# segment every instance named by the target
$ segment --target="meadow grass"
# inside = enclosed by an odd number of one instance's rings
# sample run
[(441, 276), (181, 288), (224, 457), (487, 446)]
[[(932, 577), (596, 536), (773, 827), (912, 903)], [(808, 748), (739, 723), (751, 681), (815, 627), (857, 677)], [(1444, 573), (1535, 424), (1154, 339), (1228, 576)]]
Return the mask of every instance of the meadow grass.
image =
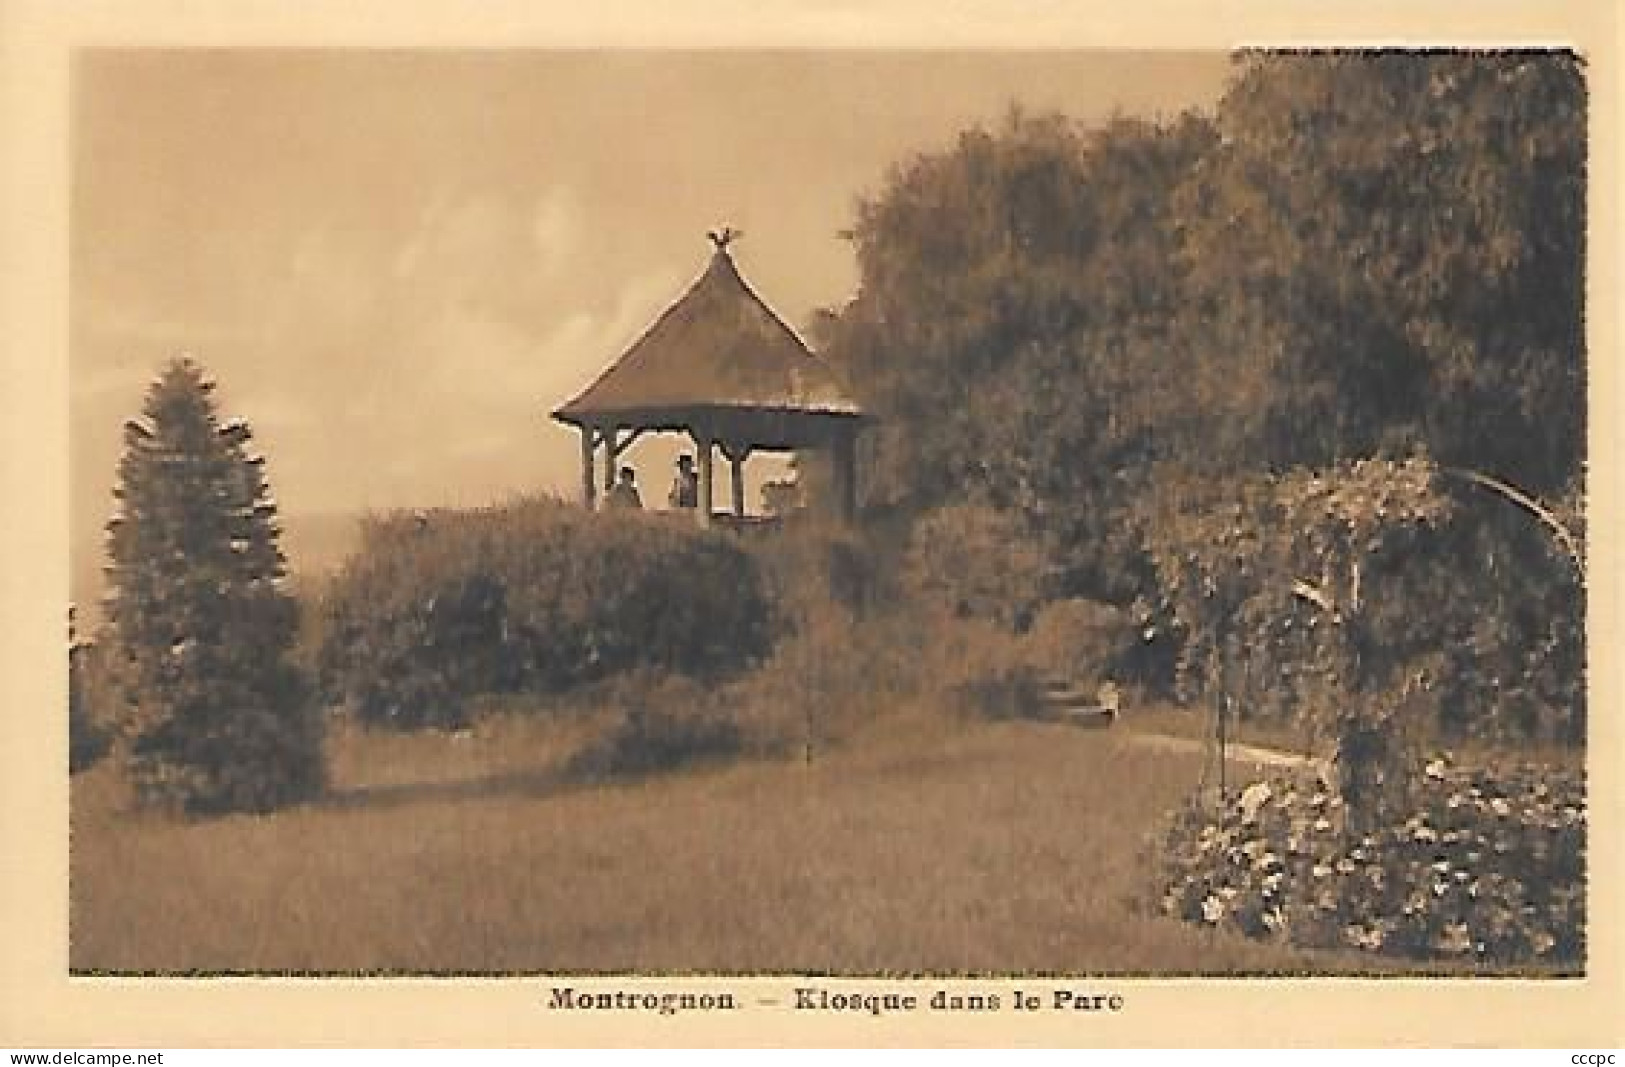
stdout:
[(636, 781), (584, 783), (563, 772), (582, 723), (508, 714), (488, 717), (467, 734), (389, 735), (341, 728), (332, 739), (333, 788), (328, 799), (270, 816), (187, 821), (128, 811), (113, 767), (104, 764), (73, 782), (71, 853), (71, 966), (77, 972), (1038, 974), (1360, 973), (1372, 963), (1351, 955), (1313, 955), (1210, 932), (1146, 913), (1147, 837), (1196, 782), (1198, 758), (1147, 750), (1129, 731), (1087, 731), (1052, 723), (894, 722), (808, 764), (797, 761), (739, 763)]

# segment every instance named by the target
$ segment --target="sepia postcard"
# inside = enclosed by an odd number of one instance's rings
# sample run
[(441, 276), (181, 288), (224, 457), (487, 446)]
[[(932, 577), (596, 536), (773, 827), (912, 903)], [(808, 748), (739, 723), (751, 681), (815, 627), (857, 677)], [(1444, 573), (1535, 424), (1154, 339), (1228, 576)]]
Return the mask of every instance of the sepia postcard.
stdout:
[(1614, 642), (1619, 169), (1617, 15), (1610, 4), (1151, 5), (640, 2), (595, 12), (552, 3), (25, 3), (0, 5), (4, 119), (4, 647), (0, 1042), (18, 1046), (1618, 1046), (1621, 733)]

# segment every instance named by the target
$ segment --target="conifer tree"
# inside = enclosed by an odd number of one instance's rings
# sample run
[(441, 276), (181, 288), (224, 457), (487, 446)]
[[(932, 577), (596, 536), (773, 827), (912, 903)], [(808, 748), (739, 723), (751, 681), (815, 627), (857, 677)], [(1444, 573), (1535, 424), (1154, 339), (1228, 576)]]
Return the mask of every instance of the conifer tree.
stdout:
[(171, 361), (147, 393), (142, 419), (126, 422), (117, 496), (121, 506), (109, 525), (110, 619), (123, 663), (128, 770), (142, 802), (198, 812), (265, 811), (311, 796), (323, 783), (320, 723), (308, 685), (288, 657), (297, 632), (297, 605), (281, 587), (286, 563), (278, 548), (279, 528), (261, 457), (250, 454), (251, 431), (242, 420), (218, 421), (212, 383), (189, 357)]

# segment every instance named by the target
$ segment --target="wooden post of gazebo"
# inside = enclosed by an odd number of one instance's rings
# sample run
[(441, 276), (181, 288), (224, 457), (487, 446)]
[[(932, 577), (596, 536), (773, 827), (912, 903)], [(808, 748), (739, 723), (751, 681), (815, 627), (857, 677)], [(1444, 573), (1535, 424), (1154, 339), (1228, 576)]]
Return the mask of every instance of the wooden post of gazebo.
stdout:
[(616, 469), (619, 452), (618, 441), (621, 429), (617, 426), (608, 426), (604, 432), (605, 441), (604, 450), (603, 487), (606, 494), (613, 490), (617, 482)]
[(709, 528), (712, 519), (713, 479), (713, 462), (714, 442), (708, 432), (696, 435), (698, 451), (698, 488), (696, 512), (699, 525), (703, 528)]
[(596, 506), (596, 480), (594, 468), (597, 431), (592, 425), (583, 424), (580, 428), (583, 481), (582, 485), (584, 506), (590, 510)]
[(743, 519), (745, 514), (744, 464), (750, 454), (750, 447), (726, 442), (723, 446), (723, 453), (730, 463), (730, 496), (731, 512), (736, 519)]

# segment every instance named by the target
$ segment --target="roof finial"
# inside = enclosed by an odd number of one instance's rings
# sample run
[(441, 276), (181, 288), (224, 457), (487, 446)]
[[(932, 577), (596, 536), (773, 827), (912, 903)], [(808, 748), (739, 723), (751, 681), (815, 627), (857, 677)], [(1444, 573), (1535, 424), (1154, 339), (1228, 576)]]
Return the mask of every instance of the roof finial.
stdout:
[(715, 246), (719, 253), (725, 252), (729, 244), (733, 241), (744, 236), (744, 232), (736, 230), (729, 226), (725, 226), (719, 230), (711, 230), (707, 232), (707, 236)]

